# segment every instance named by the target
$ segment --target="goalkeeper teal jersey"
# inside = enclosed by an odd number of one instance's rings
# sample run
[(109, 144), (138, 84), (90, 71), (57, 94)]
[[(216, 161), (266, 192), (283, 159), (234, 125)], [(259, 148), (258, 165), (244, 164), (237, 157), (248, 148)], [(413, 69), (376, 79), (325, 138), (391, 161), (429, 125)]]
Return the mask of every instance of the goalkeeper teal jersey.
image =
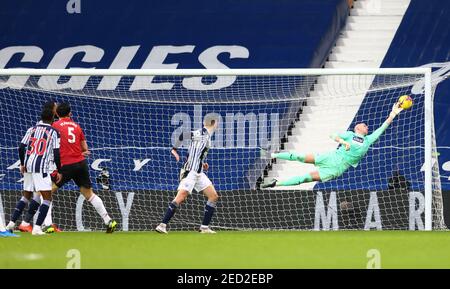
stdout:
[[(336, 154), (341, 155), (345, 162), (356, 168), (360, 160), (364, 157), (368, 150), (371, 145), (377, 141), (381, 134), (385, 131), (389, 124), (385, 122), (385, 123), (371, 134), (366, 136), (360, 135), (355, 133), (351, 131), (347, 131), (341, 134), (336, 134), (341, 138), (350, 144), (350, 149), (345, 151), (345, 145), (341, 145), (338, 149)], [(334, 134), (334, 139), (336, 136)]]

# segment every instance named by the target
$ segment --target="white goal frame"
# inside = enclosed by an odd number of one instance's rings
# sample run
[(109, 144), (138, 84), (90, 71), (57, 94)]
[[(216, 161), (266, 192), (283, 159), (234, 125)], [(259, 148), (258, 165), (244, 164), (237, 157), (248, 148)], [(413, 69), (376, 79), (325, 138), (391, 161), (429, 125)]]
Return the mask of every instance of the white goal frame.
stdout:
[(0, 76), (172, 76), (279, 76), (303, 76), (326, 75), (394, 75), (411, 74), (424, 75), (424, 94), (425, 98), (424, 102), (425, 126), (424, 132), (425, 154), (425, 162), (423, 167), (425, 175), (425, 231), (432, 231), (432, 138), (433, 106), (432, 99), (431, 68), (419, 67), (413, 68), (349, 68), (335, 69), (330, 68), (318, 69), (314, 68), (298, 69), (81, 69), (32, 69), (22, 68), (0, 69)]

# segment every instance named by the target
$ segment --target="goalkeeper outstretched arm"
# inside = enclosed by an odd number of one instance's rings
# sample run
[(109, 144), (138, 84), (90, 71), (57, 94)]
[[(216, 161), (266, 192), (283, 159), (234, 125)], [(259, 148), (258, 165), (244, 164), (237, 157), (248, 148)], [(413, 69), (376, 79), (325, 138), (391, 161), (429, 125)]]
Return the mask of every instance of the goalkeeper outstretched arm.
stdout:
[(399, 103), (398, 102), (393, 105), (393, 106), (391, 111), (388, 117), (382, 125), (371, 134), (367, 136), (368, 141), (372, 144), (376, 142), (383, 133), (392, 122), (397, 115), (404, 109), (402, 108), (401, 108)]
[[(368, 131), (367, 125), (363, 123), (360, 123), (355, 126), (355, 133), (366, 135), (367, 140), (372, 144), (377, 141), (382, 134), (392, 122), (397, 115), (404, 109), (400, 107), (398, 102), (393, 105), (391, 112), (388, 117), (380, 127), (371, 134), (367, 135)], [(341, 134), (333, 134), (329, 137), (335, 141), (344, 146), (347, 152), (351, 147), (350, 143), (345, 140), (349, 137), (352, 133), (348, 131)]]

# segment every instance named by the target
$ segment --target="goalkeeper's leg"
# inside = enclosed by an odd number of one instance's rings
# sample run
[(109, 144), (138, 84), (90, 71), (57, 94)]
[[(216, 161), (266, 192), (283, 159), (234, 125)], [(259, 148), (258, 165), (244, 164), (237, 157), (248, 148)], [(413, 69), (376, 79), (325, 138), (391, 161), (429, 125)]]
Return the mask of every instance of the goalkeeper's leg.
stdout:
[(273, 158), (291, 161), (297, 161), (305, 163), (310, 163), (314, 164), (315, 163), (315, 159), (313, 154), (302, 154), (294, 152), (283, 152), (279, 153), (272, 153), (271, 156)]
[(279, 186), (292, 186), (299, 185), (303, 183), (306, 183), (314, 181), (321, 181), (321, 179), (318, 171), (316, 171), (300, 176), (296, 176), (289, 179), (283, 181), (279, 181), (275, 179), (274, 179), (267, 183), (261, 185), (261, 188), (267, 188)]

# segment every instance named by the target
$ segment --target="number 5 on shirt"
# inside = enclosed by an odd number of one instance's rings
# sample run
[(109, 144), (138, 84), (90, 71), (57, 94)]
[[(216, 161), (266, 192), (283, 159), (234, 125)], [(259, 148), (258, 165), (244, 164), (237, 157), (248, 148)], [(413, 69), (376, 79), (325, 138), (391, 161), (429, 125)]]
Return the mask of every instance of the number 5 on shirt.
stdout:
[(74, 133), (74, 129), (76, 128), (72, 127), (68, 127), (68, 137), (69, 135), (68, 142), (71, 143), (75, 143), (76, 141), (76, 137)]

